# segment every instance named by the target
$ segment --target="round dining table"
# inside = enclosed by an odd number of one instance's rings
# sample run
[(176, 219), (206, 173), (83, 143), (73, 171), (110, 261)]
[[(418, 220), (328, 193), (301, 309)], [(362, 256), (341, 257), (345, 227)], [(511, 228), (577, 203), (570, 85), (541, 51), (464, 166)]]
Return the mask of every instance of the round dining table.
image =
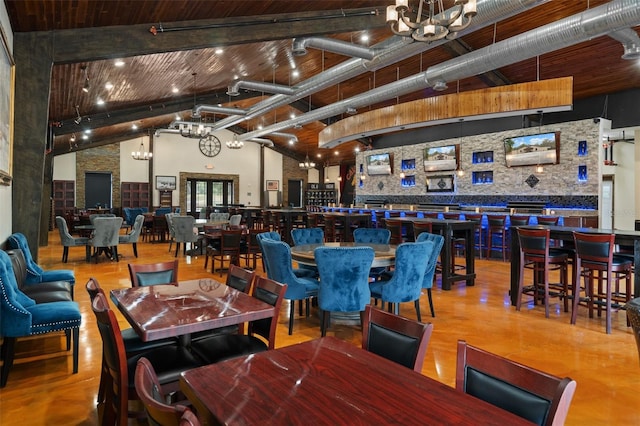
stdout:
[(374, 249), (374, 260), (372, 264), (372, 268), (379, 267), (385, 267), (394, 265), (395, 261), (395, 257), (396, 245), (347, 242), (327, 242), (322, 244), (309, 244), (299, 245), (291, 247), (291, 255), (293, 260), (301, 264), (315, 266), (314, 250), (319, 247), (369, 247)]

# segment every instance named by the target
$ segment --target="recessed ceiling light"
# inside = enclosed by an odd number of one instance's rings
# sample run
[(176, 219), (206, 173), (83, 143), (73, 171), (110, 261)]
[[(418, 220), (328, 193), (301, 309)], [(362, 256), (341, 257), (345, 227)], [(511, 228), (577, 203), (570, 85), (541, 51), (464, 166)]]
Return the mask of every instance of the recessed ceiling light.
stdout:
[(291, 119), (295, 119), (296, 117), (295, 113), (291, 113), (290, 116)]
[(263, 128), (262, 124), (258, 124), (257, 128), (258, 130), (262, 130)]
[(138, 129), (138, 127), (135, 123), (133, 124), (132, 125), (132, 129), (134, 130)]
[(172, 89), (172, 93), (178, 93), (179, 91), (179, 89), (177, 87), (173, 86)]
[(339, 155), (339, 153), (340, 152), (336, 151), (335, 150), (334, 155), (338, 156), (336, 155)]
[(293, 77), (297, 77), (299, 76), (299, 72), (297, 69), (293, 71), (292, 74)]
[(225, 51), (221, 48), (216, 48), (214, 52), (216, 53), (214, 54), (221, 54)]
[(181, 120), (181, 116), (180, 115), (176, 115), (175, 118), (175, 120), (179, 120), (177, 121)]
[(364, 42), (370, 41), (369, 40), (369, 35), (365, 33), (361, 35), (360, 40)]
[(115, 60), (114, 65), (117, 67), (121, 67), (125, 65), (123, 64), (125, 64), (123, 60), (119, 59)]
[(296, 142), (292, 139), (289, 140), (289, 145), (292, 145)]
[(114, 87), (112, 83), (108, 82), (106, 83), (105, 84), (105, 89), (110, 90)]
[(89, 138), (87, 134), (83, 134), (82, 139), (84, 140), (88, 140), (88, 138)]
[(319, 152), (317, 155), (317, 158), (321, 158), (321, 154)]
[(104, 105), (105, 101), (101, 98), (98, 98), (97, 101), (97, 105)]
[(91, 129), (88, 129), (84, 130), (84, 133), (87, 134), (87, 135), (92, 133), (92, 130)]
[(360, 152), (360, 148), (358, 147), (356, 147), (355, 150), (355, 152)]

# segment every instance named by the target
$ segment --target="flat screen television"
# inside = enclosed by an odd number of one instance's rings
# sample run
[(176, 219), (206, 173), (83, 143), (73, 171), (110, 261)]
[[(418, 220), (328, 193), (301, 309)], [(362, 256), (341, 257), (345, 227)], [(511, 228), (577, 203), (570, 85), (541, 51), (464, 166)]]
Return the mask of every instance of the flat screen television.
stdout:
[(370, 175), (388, 175), (392, 174), (392, 170), (393, 158), (392, 154), (388, 153), (383, 153), (381, 154), (375, 154), (367, 156), (367, 173)]
[(549, 164), (559, 164), (560, 132), (551, 132), (513, 137), (504, 139), (506, 166), (510, 167)]
[(442, 171), (457, 170), (459, 159), (459, 145), (447, 145), (449, 146), (431, 147), (424, 148), (424, 169), (426, 172), (437, 171)]

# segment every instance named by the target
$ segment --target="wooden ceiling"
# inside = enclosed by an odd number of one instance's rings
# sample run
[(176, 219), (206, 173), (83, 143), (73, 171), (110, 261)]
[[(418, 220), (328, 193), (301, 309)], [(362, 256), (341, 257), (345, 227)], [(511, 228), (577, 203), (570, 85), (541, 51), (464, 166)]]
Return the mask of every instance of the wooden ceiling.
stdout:
[[(310, 47), (304, 57), (291, 54), (292, 37), (316, 34), (356, 44), (373, 46), (392, 36), (384, 21), (384, 9), (392, 1), (295, 1), (249, 1), (139, 0), (135, 1), (83, 0), (5, 0), (14, 32), (53, 31), (78, 37), (68, 48), (76, 59), (55, 64), (52, 73), (50, 100), (50, 122), (54, 123), (55, 153), (69, 152), (71, 135), (78, 135), (86, 128), (93, 129), (89, 141), (76, 141), (79, 149), (101, 144), (118, 142), (168, 126), (178, 114), (183, 120), (191, 120), (191, 110), (195, 104), (212, 104), (245, 109), (275, 95), (244, 90), (239, 98), (226, 95), (227, 87), (237, 79), (294, 86), (352, 58)], [(431, 66), (607, 2), (603, 0), (574, 0), (570, 2), (550, 1), (512, 18), (465, 35), (428, 51), (372, 72), (367, 72), (235, 125), (231, 130), (241, 133), (286, 120), (293, 114), (301, 114), (426, 70)], [(423, 90), (369, 106), (367, 110), (430, 96), (565, 76), (574, 77), (574, 100), (640, 87), (640, 63), (621, 59), (623, 49), (620, 42), (604, 36), (563, 49), (501, 68), (493, 72), (460, 80), (442, 92)], [(348, 142), (330, 151), (317, 148), (318, 132), (328, 123), (342, 118), (336, 116), (282, 131), (295, 134), (299, 141), (292, 145), (284, 137), (271, 137), (279, 150), (297, 157), (320, 156), (319, 164), (336, 164), (340, 161), (353, 161), (355, 148), (376, 140)], [(177, 35), (183, 38), (184, 50), (175, 51), (169, 40)], [(217, 121), (227, 116), (207, 113), (202, 120)], [(140, 40), (157, 44), (152, 54)], [(110, 40), (105, 34), (121, 34), (123, 39)], [(86, 76), (89, 80), (89, 93), (82, 92)], [(115, 59), (121, 59), (125, 66), (115, 67)], [(360, 41), (363, 35), (369, 35), (369, 41)], [(155, 36), (150, 31), (153, 26), (158, 31)], [(300, 76), (293, 74), (293, 63)], [(75, 124), (78, 113), (83, 120)], [(98, 97), (105, 102), (97, 105)]]

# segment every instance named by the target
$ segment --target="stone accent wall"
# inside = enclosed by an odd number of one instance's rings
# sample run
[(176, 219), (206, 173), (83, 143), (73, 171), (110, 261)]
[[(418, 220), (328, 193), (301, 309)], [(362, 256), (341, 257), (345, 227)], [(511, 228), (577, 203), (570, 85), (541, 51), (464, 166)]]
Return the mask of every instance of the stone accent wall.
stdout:
[[(393, 153), (393, 175), (367, 176), (362, 186), (356, 185), (356, 200), (360, 203), (370, 200), (386, 200), (390, 203), (401, 204), (455, 203), (481, 205), (505, 205), (506, 201), (540, 199), (562, 204), (579, 205), (585, 208), (597, 208), (598, 183), (599, 129), (592, 119), (572, 122), (449, 139), (435, 142), (413, 144), (380, 150), (361, 152), (356, 157), (356, 168), (362, 163), (366, 174), (366, 156), (386, 152)], [(534, 166), (506, 168), (503, 140), (508, 137), (560, 131), (560, 147), (559, 164), (545, 165), (542, 173), (537, 173)], [(454, 171), (425, 172), (422, 164), (424, 148), (460, 144), (460, 164), (464, 173), (461, 177)], [(450, 192), (426, 192), (426, 177), (445, 174), (454, 177), (454, 190)], [(415, 174), (416, 185), (412, 187), (402, 187), (400, 176), (402, 158), (416, 160), (416, 170), (406, 174)], [(489, 184), (472, 184), (472, 175), (474, 171), (493, 171), (493, 182)], [(473, 152), (493, 151), (494, 163), (472, 164)], [(581, 139), (587, 141), (588, 150), (586, 156), (578, 156), (578, 143)], [(578, 166), (587, 166), (588, 181), (578, 181)], [(530, 186), (526, 180), (532, 176), (539, 180), (535, 186)]]
[(81, 208), (90, 208), (95, 206), (85, 206), (85, 172), (109, 172), (112, 176), (112, 193), (111, 208), (117, 208), (121, 207), (120, 178), (120, 144), (116, 143), (85, 150), (81, 150), (76, 153), (76, 207)]
[(298, 160), (285, 155), (283, 157), (283, 181), (281, 186), (283, 206), (289, 206), (288, 193), (288, 180), (303, 180), (302, 187), (303, 195), (307, 185), (308, 175), (308, 171), (300, 169)]

